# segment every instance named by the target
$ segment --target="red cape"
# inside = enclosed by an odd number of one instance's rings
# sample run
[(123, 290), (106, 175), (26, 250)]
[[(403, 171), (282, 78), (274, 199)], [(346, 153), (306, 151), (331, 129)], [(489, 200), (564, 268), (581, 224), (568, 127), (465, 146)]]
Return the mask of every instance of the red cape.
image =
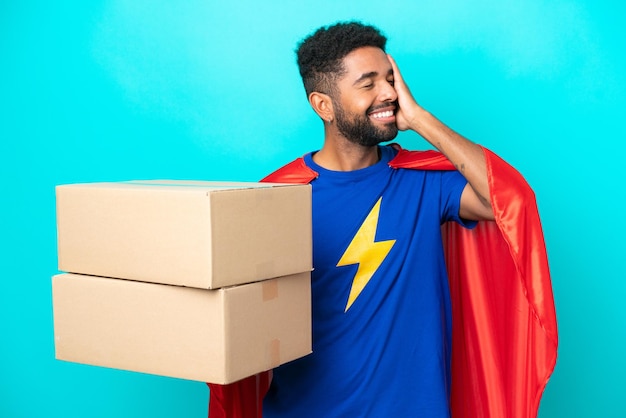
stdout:
[[(520, 174), (491, 151), (484, 148), (495, 222), (479, 222), (476, 228), (468, 230), (455, 223), (447, 223), (442, 227), (452, 300), (453, 329), (452, 344), (452, 381), (451, 406), (453, 418), (529, 418), (537, 416), (540, 399), (556, 362), (558, 340), (556, 318), (546, 251), (534, 193)], [(210, 384), (209, 418), (260, 418), (263, 397), (269, 386), (271, 371), (225, 386)], [(433, 151), (407, 151), (394, 144), (399, 153), (389, 164), (393, 169), (454, 170), (453, 165), (440, 153)], [(319, 175), (299, 158), (266, 177), (263, 181), (279, 183), (309, 183)]]

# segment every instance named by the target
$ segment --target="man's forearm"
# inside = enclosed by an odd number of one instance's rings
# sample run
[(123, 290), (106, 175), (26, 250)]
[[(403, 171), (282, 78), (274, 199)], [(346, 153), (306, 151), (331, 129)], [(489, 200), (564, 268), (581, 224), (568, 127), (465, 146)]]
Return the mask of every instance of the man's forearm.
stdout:
[(484, 155), (482, 148), (478, 145), (460, 135), (448, 127), (434, 116), (424, 109), (420, 107), (417, 115), (410, 121), (410, 128), (419, 134), (447, 157), (467, 180), (478, 196), (485, 205), (490, 205), (490, 195)]

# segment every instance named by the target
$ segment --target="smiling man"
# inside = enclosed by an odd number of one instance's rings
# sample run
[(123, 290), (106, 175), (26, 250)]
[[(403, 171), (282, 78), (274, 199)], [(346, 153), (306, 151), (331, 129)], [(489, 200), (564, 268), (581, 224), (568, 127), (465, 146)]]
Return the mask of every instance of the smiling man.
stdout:
[[(312, 274), (313, 354), (276, 368), (263, 401), (263, 418), (415, 417), (449, 418), (453, 410), (461, 417), (530, 417), (536, 412), (544, 375), (552, 370), (556, 347), (556, 328), (544, 248), (533, 195), (519, 174), (496, 156), (448, 128), (415, 101), (394, 60), (385, 51), (386, 38), (376, 28), (354, 21), (321, 28), (302, 41), (297, 51), (299, 67), (310, 106), (324, 122), (323, 146), (267, 176), (265, 181), (311, 183), (313, 192), (313, 270)], [(497, 289), (503, 299), (510, 293), (521, 299), (512, 309), (511, 323), (503, 323), (503, 329), (529, 333), (504, 337), (496, 327), (472, 334), (488, 322), (510, 314), (499, 304), (482, 295), (464, 302), (468, 321), (454, 302), (457, 281), (475, 283), (483, 291), (499, 281), (488, 282), (494, 270), (503, 274), (506, 289)], [(242, 411), (267, 390), (258, 376), (228, 387), (211, 386), (210, 418), (253, 416)], [(497, 254), (468, 251), (451, 265), (454, 250), (443, 251), (442, 225), (454, 224), (463, 231), (476, 227), (477, 221), (487, 221), (488, 229), (496, 235)], [(416, 132), (440, 152), (409, 152), (396, 145), (382, 144), (395, 138), (399, 130)], [(528, 346), (533, 353), (535, 339), (539, 339), (541, 361), (531, 365), (527, 374), (519, 367), (503, 379), (499, 372), (527, 357)], [(452, 378), (452, 310), (460, 330), (455, 334), (460, 378)], [(528, 259), (533, 271), (526, 276), (526, 235), (518, 234), (518, 219), (527, 234), (536, 235)], [(536, 305), (533, 292), (518, 286), (537, 280), (542, 294), (536, 295), (542, 304)], [(456, 274), (450, 284), (446, 261)], [(523, 341), (519, 356), (514, 344)], [(487, 371), (490, 360), (499, 365)], [(511, 257), (508, 247), (520, 252)], [(470, 239), (460, 247), (471, 248)], [(459, 237), (471, 236), (461, 231)]]
[[(313, 354), (275, 370), (272, 385), (265, 399), (264, 417), (449, 417), (451, 313), (440, 225), (450, 220), (471, 227), (475, 220), (492, 219), (484, 157), (480, 147), (450, 130), (416, 103), (405, 84), (395, 63), (385, 52), (385, 39), (376, 28), (352, 22), (321, 29), (302, 42), (298, 51), (298, 60), (309, 102), (324, 124), (324, 142), (321, 150), (303, 156), (305, 165), (317, 174), (313, 182), (314, 269), (313, 274)], [(413, 129), (440, 150), (461, 171), (398, 170), (389, 165), (399, 152), (395, 147), (380, 144), (394, 139), (399, 130)]]

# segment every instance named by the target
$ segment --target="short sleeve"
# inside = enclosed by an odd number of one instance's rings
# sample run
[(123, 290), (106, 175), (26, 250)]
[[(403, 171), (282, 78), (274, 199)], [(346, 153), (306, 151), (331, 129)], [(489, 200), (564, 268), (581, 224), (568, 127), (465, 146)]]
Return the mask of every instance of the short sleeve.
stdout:
[(440, 203), (441, 213), (441, 223), (449, 221), (454, 221), (467, 228), (472, 228), (476, 226), (477, 222), (472, 220), (462, 219), (459, 215), (461, 195), (468, 181), (457, 171), (445, 171), (441, 173), (441, 199)]

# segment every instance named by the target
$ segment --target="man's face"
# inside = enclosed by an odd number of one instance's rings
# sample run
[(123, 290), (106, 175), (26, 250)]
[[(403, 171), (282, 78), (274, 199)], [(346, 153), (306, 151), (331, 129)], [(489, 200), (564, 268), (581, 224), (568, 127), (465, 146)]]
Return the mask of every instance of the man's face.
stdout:
[(397, 107), (397, 95), (393, 86), (393, 73), (391, 65), (385, 53), (377, 47), (364, 47), (353, 51), (344, 58), (344, 64), (346, 72), (337, 82), (338, 97), (333, 99), (335, 118), (339, 132), (347, 139), (354, 143), (365, 146), (373, 146), (383, 142), (393, 140), (397, 135), (398, 131), (395, 118), (395, 111)]

